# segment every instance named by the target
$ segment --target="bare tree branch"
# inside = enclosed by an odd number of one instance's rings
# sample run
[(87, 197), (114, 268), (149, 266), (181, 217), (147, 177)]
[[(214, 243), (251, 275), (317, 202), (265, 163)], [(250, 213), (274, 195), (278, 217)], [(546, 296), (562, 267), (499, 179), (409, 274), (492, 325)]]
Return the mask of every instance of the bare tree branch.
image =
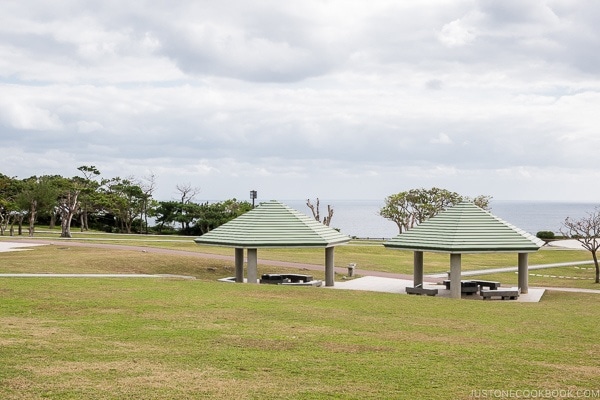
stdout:
[(587, 250), (591, 252), (595, 267), (595, 283), (600, 283), (600, 268), (597, 256), (597, 253), (600, 248), (600, 212), (598, 208), (593, 212), (588, 214), (587, 216), (577, 220), (572, 220), (571, 218), (567, 217), (564, 222), (561, 231), (562, 235), (576, 240)]
[(323, 221), (321, 221), (320, 210), (320, 202), (318, 198), (316, 200), (316, 205), (313, 205), (310, 200), (311, 199), (307, 199), (306, 202), (307, 206), (311, 209), (313, 216), (314, 217), (316, 221), (321, 222), (326, 226), (330, 226), (331, 221), (334, 212), (333, 209), (330, 205), (327, 206), (328, 214), (327, 216), (323, 218)]
[(188, 184), (178, 184), (177, 183), (176, 188), (180, 195), (181, 200), (181, 204), (185, 204), (191, 202), (195, 197), (197, 195), (201, 192), (199, 187), (192, 187), (190, 183), (186, 183)]

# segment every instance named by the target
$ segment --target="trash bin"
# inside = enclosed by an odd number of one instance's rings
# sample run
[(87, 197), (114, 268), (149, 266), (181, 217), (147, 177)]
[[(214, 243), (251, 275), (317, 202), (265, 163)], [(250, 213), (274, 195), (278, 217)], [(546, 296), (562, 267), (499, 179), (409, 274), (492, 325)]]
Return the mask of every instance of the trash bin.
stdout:
[(354, 270), (356, 266), (356, 263), (349, 263), (348, 266), (348, 277), (352, 277), (354, 274)]

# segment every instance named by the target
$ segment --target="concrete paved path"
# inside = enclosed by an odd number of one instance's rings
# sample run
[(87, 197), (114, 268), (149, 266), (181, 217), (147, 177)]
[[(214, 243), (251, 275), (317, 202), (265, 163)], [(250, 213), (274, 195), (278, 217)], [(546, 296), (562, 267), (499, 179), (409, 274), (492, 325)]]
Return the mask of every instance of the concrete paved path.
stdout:
[[(346, 281), (337, 281), (332, 289), (362, 290), (369, 291), (393, 293), (407, 295), (405, 288), (414, 286), (412, 280), (388, 278), (372, 276), (366, 276)], [(539, 302), (547, 288), (529, 288), (529, 293), (519, 295), (518, 300), (506, 300), (517, 302)], [(438, 297), (450, 298), (450, 290), (446, 290), (444, 285), (436, 282), (424, 282), (423, 287), (429, 289), (438, 289)], [(476, 294), (472, 295), (463, 295), (462, 298), (472, 300), (482, 300), (481, 296)]]
[(0, 252), (30, 250), (30, 247), (41, 246), (45, 244), (41, 243), (32, 243), (12, 242), (0, 241)]
[(12, 277), (13, 278), (167, 278), (178, 279), (195, 280), (196, 278), (192, 276), (168, 274), (95, 274), (85, 273), (81, 274), (65, 273), (62, 274), (58, 273), (0, 273), (0, 278)]

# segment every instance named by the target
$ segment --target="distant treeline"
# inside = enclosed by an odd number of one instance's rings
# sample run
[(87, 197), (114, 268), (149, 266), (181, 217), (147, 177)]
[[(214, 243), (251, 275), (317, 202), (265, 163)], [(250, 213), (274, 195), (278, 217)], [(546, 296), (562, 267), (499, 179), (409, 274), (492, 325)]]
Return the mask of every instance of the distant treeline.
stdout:
[[(156, 187), (155, 176), (140, 179), (133, 177), (123, 178), (119, 177), (105, 178), (95, 166), (82, 166), (77, 169), (81, 174), (71, 177), (65, 177), (58, 175), (33, 176), (25, 179), (10, 177), (0, 173), (0, 235), (22, 235), (25, 229), (29, 236), (34, 236), (36, 224), (44, 224), (53, 228), (60, 223), (62, 237), (71, 237), (71, 227), (77, 227), (82, 231), (93, 229), (109, 232), (132, 233), (175, 233), (191, 235), (201, 235), (250, 210), (253, 206), (249, 202), (232, 199), (219, 202), (194, 202), (199, 189), (187, 184), (175, 186), (180, 196), (178, 200), (158, 201), (153, 198)], [(154, 221), (151, 227), (148, 220)]]

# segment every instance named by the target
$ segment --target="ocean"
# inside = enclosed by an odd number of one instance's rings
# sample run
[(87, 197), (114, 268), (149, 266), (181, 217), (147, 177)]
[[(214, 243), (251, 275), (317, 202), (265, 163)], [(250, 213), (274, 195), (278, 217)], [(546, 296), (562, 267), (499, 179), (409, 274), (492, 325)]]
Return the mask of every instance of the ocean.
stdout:
[[(551, 231), (559, 235), (564, 218), (579, 219), (594, 211), (598, 204), (594, 203), (523, 201), (508, 201), (492, 200), (490, 204), (490, 213), (517, 227), (535, 235), (538, 231)], [(328, 204), (332, 206), (334, 212), (330, 226), (339, 229), (344, 234), (361, 238), (372, 238), (385, 239), (395, 237), (398, 233), (398, 229), (395, 223), (379, 216), (378, 211), (383, 205), (383, 200), (320, 200), (320, 209), (321, 215), (326, 214)], [(312, 217), (311, 211), (304, 200), (281, 201), (295, 209)]]

